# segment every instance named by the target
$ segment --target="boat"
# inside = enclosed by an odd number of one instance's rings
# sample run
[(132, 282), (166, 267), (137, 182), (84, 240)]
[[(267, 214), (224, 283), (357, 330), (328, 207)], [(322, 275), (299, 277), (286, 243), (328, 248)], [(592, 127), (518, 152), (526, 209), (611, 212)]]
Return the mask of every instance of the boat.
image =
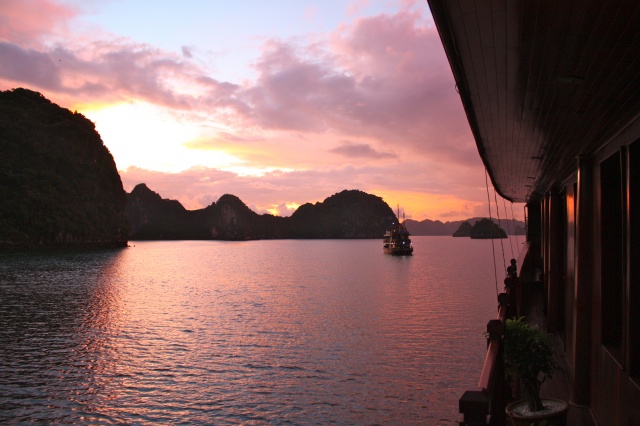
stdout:
[[(570, 400), (567, 424), (596, 425), (640, 425), (640, 90), (640, 60), (637, 30), (640, 26), (640, 7), (638, 1), (588, 1), (558, 2), (545, 0), (471, 1), (427, 0), (453, 75), (451, 88), (458, 93), (481, 158), (495, 190), (506, 201), (525, 204), (526, 240), (515, 262), (517, 273), (505, 279), (504, 293), (497, 294), (500, 308), (528, 318), (540, 315), (542, 327), (553, 337), (566, 374), (554, 376), (547, 384), (549, 397)], [(505, 424), (505, 404), (518, 393), (504, 381), (501, 345), (504, 316), (487, 323), (489, 345), (479, 383), (460, 398), (459, 409), (464, 418), (462, 424)]]
[(413, 251), (413, 247), (409, 232), (403, 224), (399, 223), (393, 229), (385, 233), (383, 241), (383, 249), (386, 254), (395, 255), (412, 255)]
[(410, 238), (410, 234), (406, 228), (403, 220), (402, 224), (398, 219), (398, 223), (394, 225), (392, 229), (385, 232), (383, 240), (383, 247), (384, 253), (392, 255), (412, 255), (413, 251), (413, 246)]

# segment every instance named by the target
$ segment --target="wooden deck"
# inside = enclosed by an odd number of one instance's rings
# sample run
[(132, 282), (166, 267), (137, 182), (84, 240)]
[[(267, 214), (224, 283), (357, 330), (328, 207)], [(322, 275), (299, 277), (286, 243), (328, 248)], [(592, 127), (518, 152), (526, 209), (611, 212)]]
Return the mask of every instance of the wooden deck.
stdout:
[[(554, 376), (554, 378), (545, 382), (542, 387), (541, 392), (542, 397), (556, 398), (570, 401), (571, 389), (571, 370), (564, 352), (564, 345), (561, 339), (556, 335), (550, 335), (555, 348), (556, 358), (558, 363), (564, 370), (565, 374), (559, 373)], [(546, 323), (543, 308), (543, 295), (541, 289), (535, 289), (529, 293), (530, 301), (530, 305), (526, 316), (531, 323), (538, 324), (541, 328), (546, 329)], [(598, 425), (593, 416), (590, 407), (577, 406), (570, 403), (567, 421), (567, 425), (586, 426), (596, 426)]]

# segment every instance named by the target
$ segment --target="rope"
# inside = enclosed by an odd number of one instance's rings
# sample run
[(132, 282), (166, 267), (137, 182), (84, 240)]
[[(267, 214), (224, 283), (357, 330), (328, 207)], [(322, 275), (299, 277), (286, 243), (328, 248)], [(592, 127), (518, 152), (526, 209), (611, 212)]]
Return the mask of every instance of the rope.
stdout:
[(515, 258), (514, 253), (511, 235), (515, 234), (515, 225), (513, 230), (513, 234), (511, 233), (511, 229), (509, 225), (508, 214), (506, 207), (506, 202), (504, 198), (502, 198), (503, 200), (503, 205), (505, 213), (505, 218), (507, 225), (507, 226), (509, 233), (509, 240), (511, 252), (511, 258)]
[[(511, 202), (511, 207), (512, 217), (514, 224), (514, 230), (516, 226), (515, 219), (513, 212), (513, 202)], [(516, 242), (518, 249), (520, 249), (520, 245), (519, 243), (518, 236), (517, 232), (515, 232), (516, 236)]]
[[(498, 286), (497, 271), (495, 251), (494, 243), (494, 239), (491, 237), (494, 268), (495, 285), (496, 291), (496, 298), (499, 294)], [(488, 181), (488, 173), (485, 167), (485, 182), (487, 193), (488, 204), (489, 212), (489, 217), (492, 222), (491, 209), (491, 205), (489, 192)]]
[[(505, 255), (503, 240), (504, 239), (500, 239), (501, 246), (502, 250), (503, 264), (505, 276), (507, 273), (507, 269)], [(494, 200), (496, 207), (498, 224), (500, 224), (500, 220), (499, 209), (497, 201), (497, 192), (494, 186)]]

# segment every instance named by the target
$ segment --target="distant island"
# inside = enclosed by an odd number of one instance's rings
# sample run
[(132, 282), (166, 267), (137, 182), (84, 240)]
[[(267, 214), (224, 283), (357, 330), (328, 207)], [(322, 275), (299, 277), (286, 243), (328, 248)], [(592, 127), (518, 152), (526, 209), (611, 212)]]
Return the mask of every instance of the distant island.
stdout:
[(89, 246), (127, 246), (128, 225), (125, 213), (126, 195), (112, 156), (103, 143), (92, 122), (79, 113), (70, 111), (51, 102), (38, 92), (20, 88), (0, 93), (0, 248), (58, 246), (84, 247)]
[(467, 221), (463, 222), (458, 229), (453, 235), (453, 237), (469, 237), (473, 239), (507, 238), (507, 233), (489, 218), (482, 218), (476, 222), (473, 226)]
[(131, 227), (129, 237), (133, 240), (203, 240), (304, 239), (329, 239), (382, 238), (383, 234), (397, 219), (391, 208), (379, 197), (357, 190), (345, 190), (315, 204), (307, 203), (299, 207), (291, 217), (280, 217), (267, 214), (258, 214), (249, 209), (237, 196), (225, 194), (216, 202), (205, 208), (191, 211), (185, 209), (178, 201), (165, 199), (144, 184), (139, 184), (127, 195), (126, 214)]
[[(56, 105), (37, 92), (22, 88), (0, 92), (0, 219), (0, 248), (31, 247), (124, 247), (128, 240), (174, 240), (197, 239), (234, 240), (272, 239), (332, 239), (379, 238), (399, 220), (383, 198), (357, 190), (344, 190), (314, 204), (308, 203), (301, 206), (288, 218), (252, 212), (237, 196), (226, 194), (206, 208), (188, 211), (178, 201), (164, 199), (144, 184), (138, 184), (129, 195), (124, 190), (112, 156), (103, 143), (92, 122), (82, 115)], [(405, 225), (412, 235), (437, 235), (468, 234), (473, 238), (480, 238), (490, 232), (478, 224), (484, 218), (473, 218), (466, 221), (447, 222), (406, 220)], [(491, 225), (503, 232), (524, 234), (524, 224), (520, 221), (503, 221)]]
[(472, 226), (469, 221), (464, 221), (460, 226), (453, 234), (453, 237), (470, 237), (471, 235)]
[[(408, 218), (405, 223), (406, 227), (412, 235), (423, 236), (450, 236), (457, 232), (465, 222), (469, 222), (469, 229), (477, 222), (485, 218), (475, 217), (463, 220), (443, 222), (438, 220), (434, 220), (426, 219), (422, 221), (416, 221)], [(499, 219), (493, 218), (493, 221), (509, 235), (525, 235), (525, 225), (523, 221), (510, 219)]]
[[(398, 219), (392, 210), (382, 198), (357, 190), (345, 190), (315, 204), (307, 203), (299, 207), (291, 217), (280, 217), (267, 214), (258, 214), (249, 209), (237, 196), (226, 194), (206, 208), (191, 211), (187, 210), (176, 200), (163, 199), (160, 195), (150, 189), (144, 183), (136, 186), (127, 197), (126, 214), (131, 227), (129, 236), (130, 240), (161, 240), (204, 239), (227, 240), (278, 239), (329, 239), (382, 238), (385, 229), (390, 229)], [(506, 232), (488, 218), (474, 218), (466, 221), (448, 222), (406, 220), (405, 224), (412, 235), (449, 235), (476, 238), (506, 238)], [(524, 224), (520, 221), (509, 224), (520, 235), (524, 235)], [(425, 224), (431, 226), (425, 230), (418, 227)], [(458, 230), (449, 231), (454, 225)]]

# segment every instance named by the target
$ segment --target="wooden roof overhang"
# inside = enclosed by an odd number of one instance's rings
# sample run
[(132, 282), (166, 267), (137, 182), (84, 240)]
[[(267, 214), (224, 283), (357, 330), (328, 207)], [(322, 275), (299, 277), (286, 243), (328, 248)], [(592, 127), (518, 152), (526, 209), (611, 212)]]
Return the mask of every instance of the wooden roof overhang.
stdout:
[(538, 199), (555, 185), (562, 183), (576, 171), (576, 156), (595, 154), (640, 114), (640, 0), (427, 0), (450, 63), (462, 102), (482, 159), (499, 194), (513, 202), (526, 202)]

